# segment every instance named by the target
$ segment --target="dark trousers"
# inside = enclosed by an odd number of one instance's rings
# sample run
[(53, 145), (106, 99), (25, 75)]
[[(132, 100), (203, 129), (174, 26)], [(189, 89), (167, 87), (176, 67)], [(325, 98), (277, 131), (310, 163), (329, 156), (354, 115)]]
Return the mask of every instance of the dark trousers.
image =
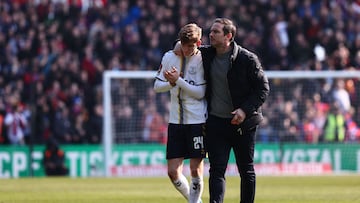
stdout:
[(225, 173), (229, 159), (231, 149), (233, 149), (235, 156), (237, 165), (241, 180), (241, 186), (240, 191), (241, 195), (241, 199), (240, 203), (253, 203), (255, 195), (256, 177), (253, 160), (254, 158), (255, 136), (256, 128), (248, 130), (242, 130), (242, 135), (239, 134), (237, 126), (231, 124), (229, 119), (225, 119), (209, 115), (206, 125), (206, 132), (205, 141), (208, 152), (210, 166), (209, 175), (209, 183), (210, 203), (223, 203), (225, 191)]

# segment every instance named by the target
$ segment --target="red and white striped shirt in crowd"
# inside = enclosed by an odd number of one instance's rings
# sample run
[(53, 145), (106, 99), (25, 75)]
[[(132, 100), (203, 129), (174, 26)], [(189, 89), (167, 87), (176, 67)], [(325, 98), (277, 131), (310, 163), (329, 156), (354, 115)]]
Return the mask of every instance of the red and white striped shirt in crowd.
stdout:
[(24, 140), (25, 128), (27, 125), (27, 121), (25, 115), (20, 112), (16, 110), (14, 111), (10, 111), (6, 114), (4, 122), (7, 128), (7, 133), (9, 142), (12, 144), (24, 144)]

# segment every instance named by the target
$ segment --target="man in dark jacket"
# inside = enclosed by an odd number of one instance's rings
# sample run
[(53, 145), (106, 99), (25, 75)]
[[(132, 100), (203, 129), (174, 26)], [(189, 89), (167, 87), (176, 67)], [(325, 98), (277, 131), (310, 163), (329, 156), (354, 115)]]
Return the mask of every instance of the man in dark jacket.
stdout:
[[(210, 166), (209, 172), (210, 176), (209, 181), (210, 203), (222, 203), (224, 199), (225, 189), (225, 174), (230, 154), (231, 148), (234, 151), (236, 162), (241, 179), (241, 203), (253, 203), (255, 196), (256, 176), (254, 168), (255, 133), (259, 124), (263, 118), (261, 111), (261, 107), (267, 98), (270, 90), (268, 80), (264, 73), (262, 66), (257, 56), (253, 53), (235, 43), (234, 39), (236, 32), (236, 28), (231, 20), (224, 18), (216, 18), (211, 27), (209, 36), (211, 45), (207, 46), (201, 46), (200, 49), (202, 54), (205, 77), (207, 83), (206, 96), (208, 104), (208, 118), (206, 122), (206, 129), (205, 144), (207, 149)], [(178, 53), (179, 47), (179, 42), (173, 50)]]
[(205, 46), (200, 49), (202, 53), (205, 76), (208, 84), (206, 94), (208, 105), (208, 111), (209, 117), (206, 123), (206, 134), (205, 139), (210, 165), (210, 176), (209, 180), (210, 200), (211, 203), (222, 203), (224, 199), (225, 189), (225, 173), (227, 166), (231, 149), (233, 149), (241, 179), (241, 203), (254, 203), (256, 179), (254, 165), (255, 133), (258, 125), (262, 119), (261, 107), (268, 96), (269, 92), (269, 84), (258, 58), (255, 54), (238, 45), (233, 41), (236, 33), (236, 28), (231, 20), (224, 18), (217, 18), (213, 23), (211, 27), (209, 36), (211, 46)]

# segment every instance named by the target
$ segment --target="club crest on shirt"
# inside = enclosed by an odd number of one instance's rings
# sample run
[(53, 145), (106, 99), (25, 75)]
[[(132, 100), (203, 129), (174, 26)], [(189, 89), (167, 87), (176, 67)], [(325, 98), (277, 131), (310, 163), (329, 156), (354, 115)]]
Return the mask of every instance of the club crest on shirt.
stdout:
[(192, 74), (196, 74), (196, 66), (190, 66), (188, 72), (188, 73), (194, 75)]

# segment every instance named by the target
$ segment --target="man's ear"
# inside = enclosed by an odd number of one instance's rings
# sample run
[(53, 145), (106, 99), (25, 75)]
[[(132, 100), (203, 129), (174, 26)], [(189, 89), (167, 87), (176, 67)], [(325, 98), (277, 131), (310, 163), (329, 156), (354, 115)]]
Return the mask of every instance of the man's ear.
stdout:
[(197, 46), (199, 47), (201, 45), (202, 41), (200, 40), (199, 39), (196, 43)]
[(228, 41), (233, 41), (231, 40), (233, 36), (232, 33), (228, 33), (227, 35), (226, 33), (226, 37), (230, 40)]

